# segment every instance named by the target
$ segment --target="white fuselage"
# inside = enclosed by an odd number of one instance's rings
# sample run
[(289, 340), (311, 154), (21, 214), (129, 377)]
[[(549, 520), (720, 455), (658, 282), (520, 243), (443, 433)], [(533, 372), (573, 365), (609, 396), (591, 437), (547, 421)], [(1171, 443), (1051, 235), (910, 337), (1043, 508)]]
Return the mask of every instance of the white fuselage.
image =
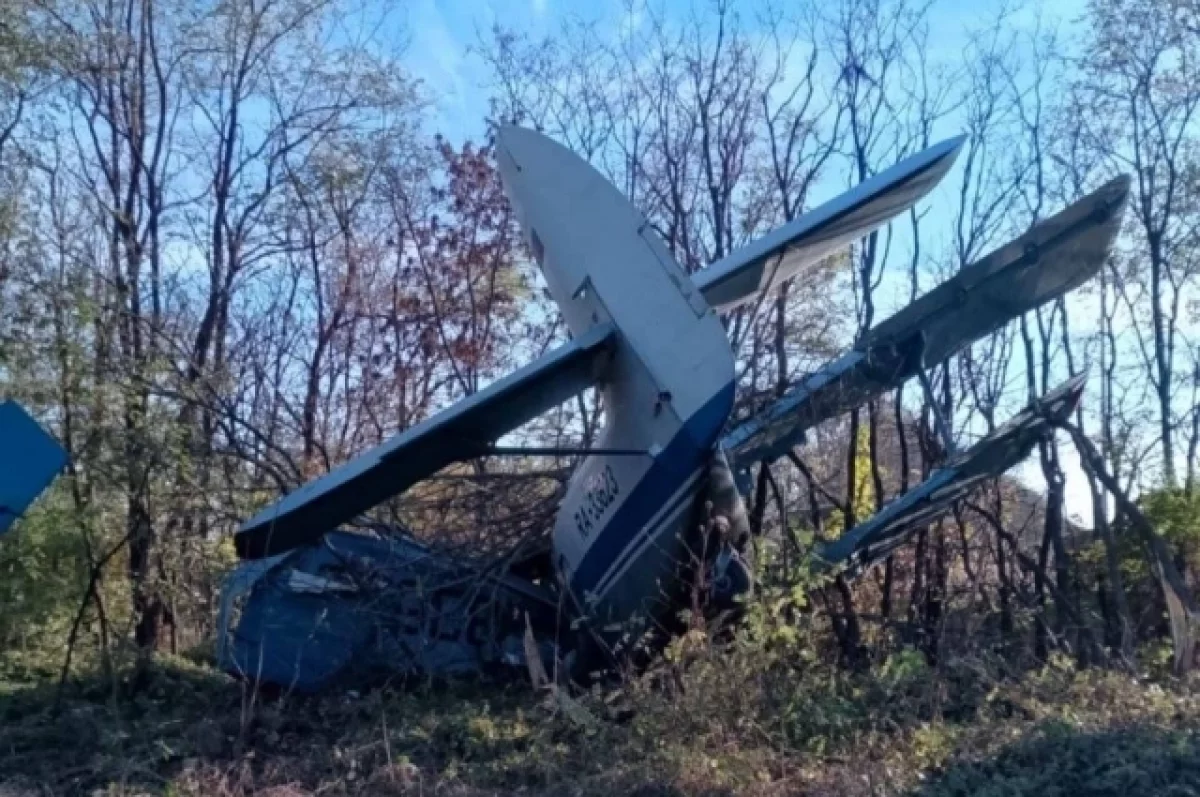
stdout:
[(498, 136), (498, 158), (505, 185), (551, 292), (574, 336), (597, 324), (612, 322), (621, 336), (602, 383), (605, 424), (595, 449), (645, 451), (642, 455), (597, 453), (586, 457), (573, 475), (559, 510), (553, 535), (555, 566), (580, 608), (596, 621), (658, 615), (672, 586), (667, 582), (688, 553), (685, 541), (698, 518), (695, 510), (713, 448), (732, 408), (735, 362), (720, 319), (644, 219), (621, 193), (581, 158), (544, 136), (521, 128), (503, 128)]

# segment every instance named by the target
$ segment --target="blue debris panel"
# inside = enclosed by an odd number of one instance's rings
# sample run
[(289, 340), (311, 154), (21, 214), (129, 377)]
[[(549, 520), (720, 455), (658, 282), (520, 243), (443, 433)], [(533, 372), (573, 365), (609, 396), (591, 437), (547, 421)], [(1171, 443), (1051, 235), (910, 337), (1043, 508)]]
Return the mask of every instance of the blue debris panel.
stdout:
[(55, 479), (67, 462), (66, 451), (16, 402), (10, 400), (0, 403), (0, 534), (6, 533), (14, 523)]
[(1094, 276), (1104, 263), (1119, 226), (1129, 187), (1128, 177), (1119, 177), (969, 266), (874, 327), (849, 352), (819, 370), (764, 411), (729, 431), (722, 443), (735, 470), (743, 470), (760, 460), (771, 461), (801, 442), (805, 430), (850, 411), (915, 376), (920, 368), (935, 366), (968, 345), (997, 331), (1011, 320), (1067, 293)]
[(1038, 442), (1052, 432), (1055, 423), (1066, 419), (1077, 408), (1084, 386), (1083, 374), (1069, 380), (1024, 409), (1007, 423), (979, 441), (935, 472), (925, 482), (884, 506), (876, 515), (856, 526), (839, 538), (819, 547), (816, 553), (817, 560), (828, 566), (845, 568), (851, 575), (856, 575), (882, 561), (916, 532), (928, 526), (952, 510), (953, 506), (983, 481), (997, 477), (1026, 458)]
[[(538, 585), (511, 575), (487, 573), (434, 552), (408, 537), (379, 538), (336, 530), (315, 544), (270, 558), (245, 562), (225, 584), (218, 623), (218, 660), (221, 667), (237, 677), (300, 692), (314, 692), (333, 683), (416, 673), (454, 675), (525, 666), (524, 636), (527, 626), (540, 639), (554, 639), (558, 602)], [(552, 651), (539, 651), (547, 659)]]

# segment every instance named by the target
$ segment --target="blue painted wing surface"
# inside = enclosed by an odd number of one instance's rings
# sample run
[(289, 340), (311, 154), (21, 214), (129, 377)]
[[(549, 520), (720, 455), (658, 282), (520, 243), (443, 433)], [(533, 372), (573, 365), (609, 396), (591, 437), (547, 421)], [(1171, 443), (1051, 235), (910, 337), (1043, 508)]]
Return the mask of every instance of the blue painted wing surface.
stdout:
[(0, 404), (0, 534), (4, 534), (49, 485), (66, 464), (67, 458), (65, 450), (16, 402), (9, 400)]
[(760, 413), (728, 432), (723, 443), (736, 469), (744, 469), (757, 460), (774, 460), (799, 442), (805, 430), (859, 406), (914, 377), (921, 363), (934, 366), (972, 343), (994, 333), (1010, 320), (1060, 297), (1094, 277), (1104, 263), (1118, 231), (1129, 188), (1128, 177), (1119, 177), (969, 266), (871, 329), (851, 351), (817, 371)]
[(940, 182), (951, 167), (966, 138), (960, 136), (937, 144), (898, 163), (863, 182), (851, 190), (763, 236), (692, 276), (710, 306), (720, 311), (728, 311), (796, 276), (805, 269), (868, 234), (910, 208)]
[(818, 560), (829, 566), (844, 566), (855, 575), (883, 560), (915, 533), (951, 511), (956, 502), (964, 498), (983, 481), (999, 476), (1026, 458), (1040, 439), (1052, 432), (1055, 422), (1064, 420), (1076, 409), (1082, 394), (1085, 378), (1081, 373), (1028, 406), (1006, 424), (982, 439), (934, 473), (925, 482), (886, 505), (875, 515), (816, 551)]
[(218, 665), (237, 677), (303, 692), (316, 691), (338, 681), (400, 674), (448, 675), (477, 673), (491, 665), (522, 666), (525, 617), (543, 638), (553, 640), (558, 604), (543, 588), (512, 575), (486, 573), (465, 562), (441, 555), (406, 537), (377, 538), (334, 530), (317, 543), (273, 558), (244, 562), (225, 583), (218, 626)]
[(448, 465), (486, 454), (488, 447), (500, 437), (596, 383), (616, 334), (610, 325), (602, 324), (426, 421), (407, 430), (295, 490), (244, 523), (235, 536), (236, 551), (244, 558), (259, 558), (284, 552), (319, 539), (322, 535), (391, 498)]

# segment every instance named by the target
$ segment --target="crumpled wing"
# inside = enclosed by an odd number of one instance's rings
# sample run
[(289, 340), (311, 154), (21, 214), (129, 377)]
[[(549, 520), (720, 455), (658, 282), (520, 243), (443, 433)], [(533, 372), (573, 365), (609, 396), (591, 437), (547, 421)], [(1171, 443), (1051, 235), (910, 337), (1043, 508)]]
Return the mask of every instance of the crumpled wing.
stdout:
[(495, 440), (599, 381), (616, 336), (611, 325), (600, 325), (424, 422), (401, 433), (287, 495), (245, 522), (235, 536), (236, 551), (244, 558), (257, 558), (277, 554), (310, 542), (453, 463), (484, 455)]
[(1119, 229), (1130, 179), (1119, 177), (966, 268), (870, 330), (849, 352), (818, 370), (763, 411), (730, 430), (722, 440), (735, 471), (783, 455), (801, 440), (805, 430), (863, 404), (914, 377), (922, 362), (933, 367), (970, 344), (993, 333), (1013, 319), (1059, 297), (1095, 276), (1106, 260)]
[(1008, 422), (936, 471), (924, 482), (886, 505), (878, 513), (835, 540), (819, 547), (816, 556), (826, 566), (846, 567), (853, 576), (882, 561), (920, 529), (925, 528), (950, 511), (955, 504), (983, 481), (1000, 475), (1026, 458), (1040, 439), (1053, 432), (1054, 424), (1068, 418), (1080, 401), (1086, 376), (1079, 374), (1028, 406)]
[(693, 280), (710, 306), (720, 311), (727, 311), (768, 291), (832, 254), (868, 234), (910, 208), (936, 185), (950, 169), (966, 138), (960, 136), (937, 144), (896, 164), (836, 198), (776, 229), (693, 275)]
[(16, 402), (10, 400), (0, 403), (0, 534), (6, 533), (13, 524), (51, 483), (67, 463), (66, 451)]

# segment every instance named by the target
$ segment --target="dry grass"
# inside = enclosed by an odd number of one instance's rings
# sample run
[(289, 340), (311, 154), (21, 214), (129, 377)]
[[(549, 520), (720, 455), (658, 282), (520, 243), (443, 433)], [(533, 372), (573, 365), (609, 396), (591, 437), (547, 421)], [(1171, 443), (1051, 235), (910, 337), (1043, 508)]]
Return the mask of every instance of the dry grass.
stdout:
[(693, 654), (686, 671), (661, 671), (637, 682), (583, 696), (579, 702), (597, 721), (582, 724), (555, 701), (518, 684), (394, 684), (364, 692), (252, 701), (243, 687), (206, 668), (177, 660), (158, 661), (135, 692), (127, 681), (113, 686), (94, 679), (75, 685), (59, 712), (54, 711), (52, 690), (45, 686), (10, 688), (0, 701), (0, 795), (349, 795), (619, 794), (654, 795), (935, 795), (1200, 794), (1200, 700), (1189, 688), (1103, 671), (1074, 672), (1062, 664), (1006, 678), (975, 661), (961, 660), (933, 671), (913, 654), (902, 654), (868, 672), (851, 675), (813, 657), (791, 663), (745, 650)]

